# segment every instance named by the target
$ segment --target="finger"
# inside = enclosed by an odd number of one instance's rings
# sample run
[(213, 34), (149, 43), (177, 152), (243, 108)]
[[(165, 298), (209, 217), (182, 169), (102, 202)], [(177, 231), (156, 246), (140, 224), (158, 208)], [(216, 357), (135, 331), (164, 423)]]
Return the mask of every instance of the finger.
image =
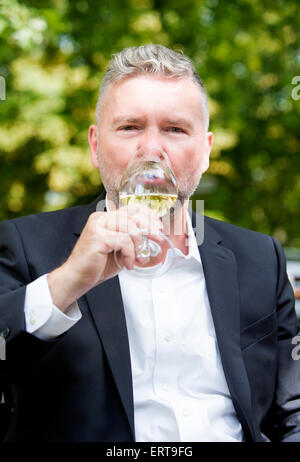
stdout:
[(135, 205), (127, 207), (123, 207), (117, 211), (114, 212), (114, 218), (116, 225), (119, 219), (123, 224), (123, 220), (128, 220), (129, 224), (131, 219), (134, 222), (138, 228), (147, 230), (157, 234), (163, 229), (163, 225), (161, 221), (156, 212), (145, 206), (140, 206)]
[(121, 266), (125, 265), (128, 269), (132, 269), (134, 263), (135, 257), (135, 248), (134, 243), (130, 235), (126, 233), (117, 232), (109, 230), (105, 230), (105, 233), (102, 235), (100, 252), (107, 254), (114, 252), (119, 254), (120, 258), (118, 260)]
[(142, 241), (142, 231), (131, 218), (128, 218), (128, 216), (114, 214), (106, 217), (106, 220), (100, 220), (100, 226), (98, 229), (98, 234), (102, 235), (104, 230), (107, 230), (121, 233), (129, 235), (133, 242), (135, 248), (136, 250)]
[(132, 204), (126, 207), (122, 207), (120, 210), (127, 208), (129, 215), (137, 216), (141, 216), (149, 219), (150, 221), (157, 222), (158, 225), (162, 224), (161, 223), (159, 216), (156, 210), (152, 209), (152, 208), (145, 205), (139, 204)]
[(132, 234), (134, 236), (136, 236), (138, 241), (140, 240), (140, 236), (141, 230), (145, 230), (150, 233), (154, 234), (158, 234), (163, 230), (163, 225), (161, 221), (156, 217), (150, 214), (144, 210), (140, 213), (130, 214), (128, 210), (121, 210), (106, 213), (106, 216), (100, 216), (98, 222), (97, 226), (116, 231), (125, 232)]
[(98, 223), (100, 228), (104, 227), (106, 229), (113, 231), (127, 233), (136, 234), (140, 234), (140, 230), (133, 219), (127, 214), (122, 214), (113, 212), (111, 213), (107, 213), (105, 218), (101, 217)]

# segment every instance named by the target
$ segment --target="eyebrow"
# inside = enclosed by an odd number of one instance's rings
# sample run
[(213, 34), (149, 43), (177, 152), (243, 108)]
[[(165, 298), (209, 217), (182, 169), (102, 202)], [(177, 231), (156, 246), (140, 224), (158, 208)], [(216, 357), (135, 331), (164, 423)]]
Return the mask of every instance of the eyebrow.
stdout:
[(113, 126), (115, 126), (119, 124), (126, 123), (132, 123), (132, 124), (141, 122), (144, 119), (135, 117), (129, 117), (125, 116), (123, 117), (118, 117), (112, 120), (114, 121), (112, 122)]
[[(165, 119), (163, 120), (165, 124), (179, 126), (184, 126), (187, 128), (192, 129), (193, 127), (192, 123), (187, 119), (185, 118), (176, 118), (172, 119)], [(113, 120), (113, 126), (124, 123), (128, 123), (132, 124), (144, 122), (144, 118), (125, 116), (123, 117), (118, 117)]]
[(193, 127), (192, 123), (188, 120), (184, 118), (175, 118), (173, 119), (169, 119), (165, 120), (166, 123), (170, 125), (180, 126), (184, 126), (187, 128), (192, 129)]

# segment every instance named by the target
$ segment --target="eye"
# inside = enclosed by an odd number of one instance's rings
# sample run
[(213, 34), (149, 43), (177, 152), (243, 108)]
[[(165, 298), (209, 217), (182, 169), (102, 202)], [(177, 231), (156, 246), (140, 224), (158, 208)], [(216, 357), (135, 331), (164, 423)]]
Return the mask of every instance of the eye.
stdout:
[(166, 130), (173, 133), (185, 133), (185, 132), (182, 128), (178, 127), (167, 127), (167, 129)]
[(122, 126), (118, 129), (120, 130), (127, 131), (137, 130), (138, 128), (137, 126), (131, 125), (124, 125), (126, 126)]

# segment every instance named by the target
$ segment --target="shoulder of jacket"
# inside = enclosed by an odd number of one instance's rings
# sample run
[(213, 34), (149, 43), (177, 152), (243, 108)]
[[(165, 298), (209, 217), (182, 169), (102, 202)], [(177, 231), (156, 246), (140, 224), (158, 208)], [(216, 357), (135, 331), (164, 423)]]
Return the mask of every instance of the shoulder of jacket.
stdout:
[(259, 240), (265, 242), (269, 242), (273, 239), (270, 235), (239, 226), (220, 220), (205, 216), (204, 221), (205, 224), (212, 227), (223, 239), (228, 237), (240, 239), (245, 240), (243, 239)]

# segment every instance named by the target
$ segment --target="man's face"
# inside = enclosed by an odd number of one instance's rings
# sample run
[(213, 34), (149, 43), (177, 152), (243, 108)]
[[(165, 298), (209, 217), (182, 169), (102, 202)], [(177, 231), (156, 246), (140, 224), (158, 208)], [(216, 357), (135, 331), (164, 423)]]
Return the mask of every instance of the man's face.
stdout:
[(207, 170), (212, 142), (212, 133), (205, 131), (204, 107), (200, 90), (190, 78), (184, 78), (177, 80), (149, 75), (140, 75), (133, 77), (126, 78), (110, 86), (104, 94), (100, 110), (100, 120), (98, 137), (96, 125), (90, 126), (89, 137), (93, 165), (100, 170), (103, 183), (110, 198), (118, 205), (118, 189), (121, 178), (133, 154), (140, 149), (151, 152), (162, 150), (167, 154), (170, 164), (178, 183), (179, 199), (186, 199), (191, 196), (197, 186), (202, 174)]

